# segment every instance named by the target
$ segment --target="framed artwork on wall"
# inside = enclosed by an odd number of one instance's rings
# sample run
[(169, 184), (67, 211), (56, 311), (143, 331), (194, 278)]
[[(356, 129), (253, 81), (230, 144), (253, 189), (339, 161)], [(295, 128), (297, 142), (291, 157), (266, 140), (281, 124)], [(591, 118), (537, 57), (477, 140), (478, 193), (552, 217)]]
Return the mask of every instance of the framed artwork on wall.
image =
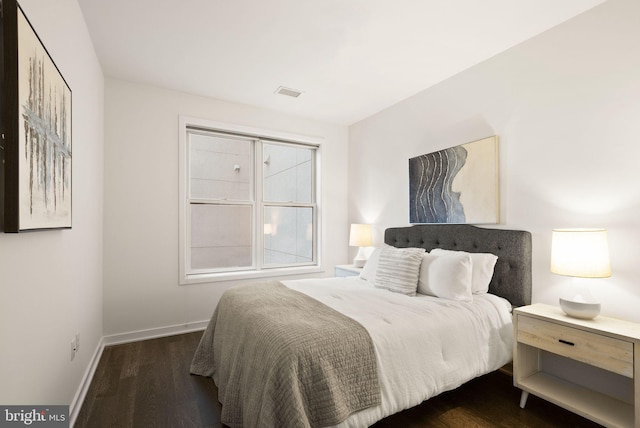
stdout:
[(416, 157), (409, 159), (409, 174), (410, 224), (428, 223), (450, 223), (495, 224), (499, 223), (499, 182), (498, 159), (498, 136), (492, 136), (487, 138)]
[(72, 96), (70, 88), (16, 0), (3, 0), (2, 32), (3, 36), (2, 135), (2, 220), (3, 231), (11, 233), (32, 230), (71, 228), (72, 208)]

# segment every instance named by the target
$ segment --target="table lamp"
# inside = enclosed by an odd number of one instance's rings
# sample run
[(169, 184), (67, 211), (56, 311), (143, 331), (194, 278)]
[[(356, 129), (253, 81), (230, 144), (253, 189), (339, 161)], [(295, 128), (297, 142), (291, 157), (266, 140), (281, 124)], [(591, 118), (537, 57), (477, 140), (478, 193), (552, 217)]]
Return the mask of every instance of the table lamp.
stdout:
[[(579, 229), (553, 229), (552, 234), (551, 261), (551, 273), (581, 278), (603, 278), (612, 276), (611, 275), (606, 229), (593, 229), (581, 228)], [(587, 301), (580, 293), (570, 299), (559, 298), (561, 309), (569, 316), (585, 319), (592, 319), (600, 313), (600, 303)]]
[(358, 252), (353, 261), (353, 265), (359, 268), (363, 267), (367, 260), (367, 257), (363, 248), (372, 246), (372, 232), (370, 224), (351, 224), (349, 242), (349, 246), (359, 246)]

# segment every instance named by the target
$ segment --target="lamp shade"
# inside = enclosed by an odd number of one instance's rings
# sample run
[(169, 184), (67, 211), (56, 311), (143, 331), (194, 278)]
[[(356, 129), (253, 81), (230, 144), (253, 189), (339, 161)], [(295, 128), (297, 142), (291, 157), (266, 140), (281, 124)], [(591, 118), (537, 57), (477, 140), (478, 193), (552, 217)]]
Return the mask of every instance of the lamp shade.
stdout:
[(606, 229), (588, 229), (553, 229), (552, 234), (551, 261), (551, 272), (561, 275), (589, 278), (603, 278), (611, 276), (611, 272)]
[(370, 224), (351, 224), (350, 230), (349, 245), (352, 246), (365, 247), (372, 246), (372, 233)]

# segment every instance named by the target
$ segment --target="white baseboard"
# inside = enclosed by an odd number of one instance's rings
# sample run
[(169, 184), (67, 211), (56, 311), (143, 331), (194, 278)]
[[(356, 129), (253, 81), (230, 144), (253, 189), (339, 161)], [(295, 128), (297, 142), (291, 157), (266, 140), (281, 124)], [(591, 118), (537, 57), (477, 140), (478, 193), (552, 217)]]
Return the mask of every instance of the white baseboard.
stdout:
[(69, 411), (70, 427), (73, 428), (89, 388), (104, 349), (104, 338), (101, 338), (95, 350), (89, 365), (86, 370), (76, 393), (70, 405)]
[(70, 406), (69, 414), (70, 428), (73, 428), (93, 378), (104, 349), (107, 346), (175, 335), (204, 330), (210, 321), (201, 321), (192, 323), (135, 331), (133, 332), (104, 336), (100, 339), (93, 356)]
[(107, 346), (132, 342), (156, 338), (169, 336), (204, 330), (206, 327), (209, 321), (203, 321), (164, 327), (141, 330), (125, 333), (111, 335), (103, 337), (104, 345)]

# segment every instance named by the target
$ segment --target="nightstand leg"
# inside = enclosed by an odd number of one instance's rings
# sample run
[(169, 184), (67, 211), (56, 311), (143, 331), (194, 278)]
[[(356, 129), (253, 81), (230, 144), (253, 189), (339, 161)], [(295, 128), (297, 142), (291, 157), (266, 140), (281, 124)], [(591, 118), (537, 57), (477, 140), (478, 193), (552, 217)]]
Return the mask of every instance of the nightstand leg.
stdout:
[(523, 390), (521, 395), (520, 404), (520, 408), (524, 409), (528, 398), (529, 394), (528, 392)]

